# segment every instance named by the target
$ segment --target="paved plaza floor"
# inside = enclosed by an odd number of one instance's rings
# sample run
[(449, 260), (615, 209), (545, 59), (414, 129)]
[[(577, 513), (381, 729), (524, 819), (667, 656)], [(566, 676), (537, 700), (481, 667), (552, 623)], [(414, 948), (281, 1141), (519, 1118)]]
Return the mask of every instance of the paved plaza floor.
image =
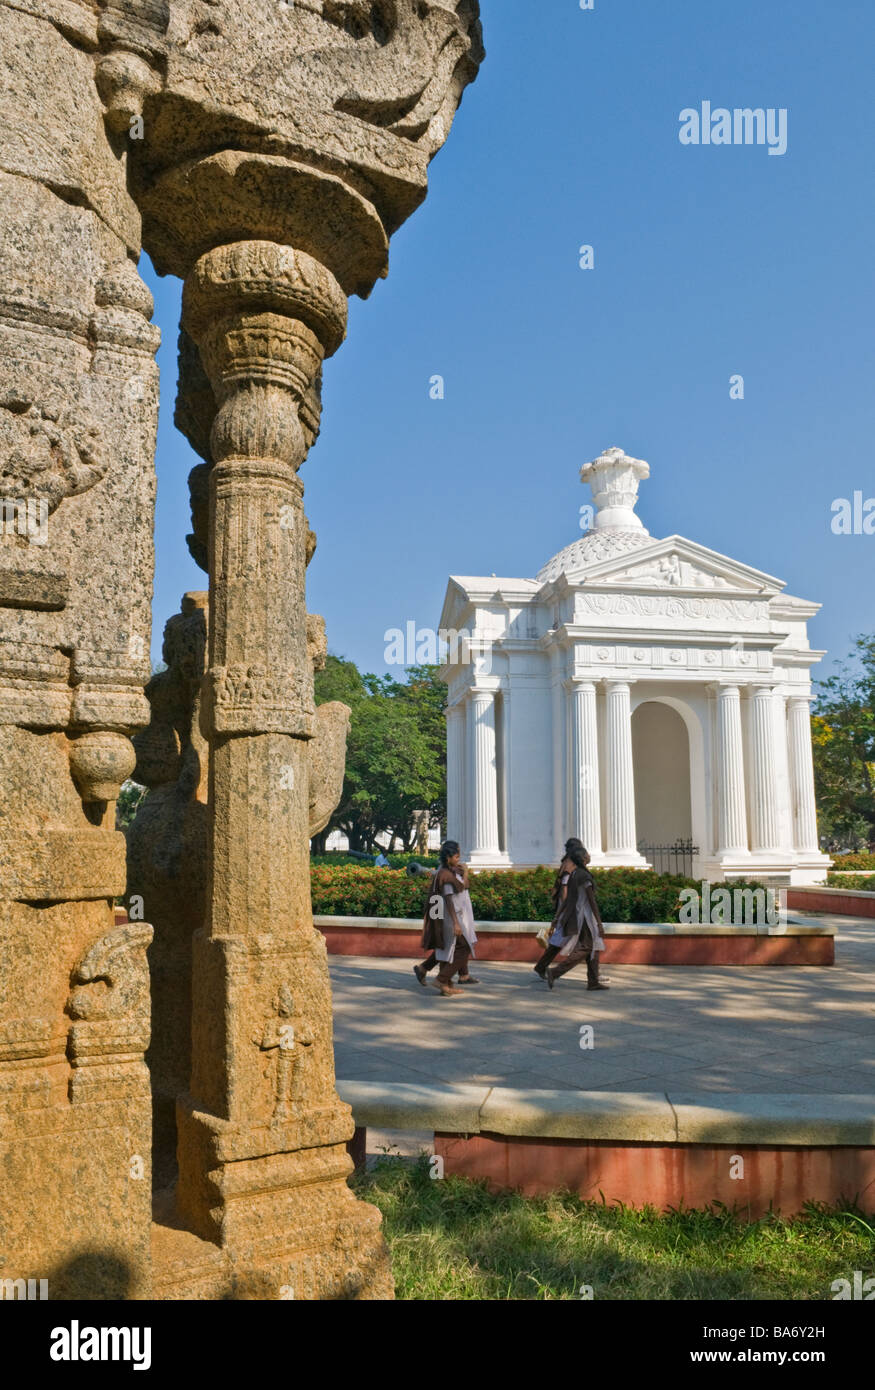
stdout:
[[(602, 968), (611, 985), (610, 992), (588, 992), (584, 967), (561, 979), (552, 994), (527, 964), (476, 962), (474, 972), (481, 982), (459, 998), (444, 1000), (432, 986), (420, 988), (408, 960), (331, 956), (337, 1077), (347, 1080), (425, 1083), (480, 1083), (517, 1088), (658, 1092), (668, 1090), (758, 1093), (875, 1094), (875, 919), (825, 918), (837, 930), (835, 967), (678, 967), (615, 965)], [(593, 1025), (593, 1048), (581, 1050), (580, 1026)]]

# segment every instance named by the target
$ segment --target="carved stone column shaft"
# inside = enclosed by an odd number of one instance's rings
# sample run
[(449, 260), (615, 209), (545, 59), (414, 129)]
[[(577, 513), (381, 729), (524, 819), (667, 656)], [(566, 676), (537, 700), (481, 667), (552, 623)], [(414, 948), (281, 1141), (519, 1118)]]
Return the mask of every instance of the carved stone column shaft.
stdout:
[(592, 855), (600, 854), (602, 841), (600, 798), (596, 688), (592, 682), (574, 683), (569, 695), (571, 736), (571, 789), (572, 793), (569, 834), (579, 836)]
[[(305, 417), (324, 355), (336, 350), (344, 335), (347, 300), (331, 274), (310, 257), (269, 242), (243, 242), (201, 256), (184, 286), (183, 325), (199, 348), (219, 406), (211, 431), (209, 539), (211, 625), (202, 717), (209, 740), (210, 825), (206, 923), (193, 944), (191, 1095), (179, 1103), (179, 1209), (194, 1231), (225, 1246), (249, 1268), (253, 1288), (308, 1283), (318, 1297), (334, 1297), (352, 1281), (360, 1288), (383, 1289), (386, 1264), (375, 1211), (355, 1201), (345, 1182), (351, 1166), (345, 1146), (353, 1130), (350, 1112), (335, 1092), (330, 997), (324, 939), (313, 928), (309, 890), (309, 742), (316, 728), (311, 665), (308, 657), (305, 576), (311, 540), (298, 473), (314, 431)], [(265, 1262), (265, 1222), (280, 1235), (284, 1258)], [(373, 1264), (374, 1273), (355, 1275), (359, 1258)]]
[(472, 832), (472, 859), (493, 857), (499, 853), (499, 841), (495, 696), (491, 691), (473, 691), (469, 697), (470, 747), (473, 776)]
[(637, 858), (635, 803), (631, 721), (630, 686), (625, 682), (610, 680), (607, 684), (606, 758), (607, 766), (607, 856)]
[(751, 770), (750, 776), (751, 848), (754, 853), (767, 853), (779, 849), (780, 835), (777, 796), (776, 764), (774, 745), (773, 693), (767, 686), (755, 689), (751, 700), (750, 721)]
[(796, 697), (790, 700), (788, 711), (792, 793), (794, 816), (794, 846), (797, 851), (805, 853), (819, 852), (811, 730), (810, 704), (808, 699)]
[(717, 785), (718, 809), (718, 854), (723, 855), (748, 852), (740, 694), (738, 686), (720, 686), (717, 693)]

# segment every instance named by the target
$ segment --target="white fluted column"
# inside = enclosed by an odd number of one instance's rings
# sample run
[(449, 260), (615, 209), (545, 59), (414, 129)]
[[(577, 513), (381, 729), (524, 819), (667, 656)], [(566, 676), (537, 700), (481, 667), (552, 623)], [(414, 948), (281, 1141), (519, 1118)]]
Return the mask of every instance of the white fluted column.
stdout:
[(794, 817), (794, 847), (798, 852), (819, 853), (809, 698), (793, 697), (789, 701), (788, 716), (791, 777)]
[(737, 685), (718, 686), (717, 695), (717, 749), (718, 855), (725, 856), (748, 852), (748, 839), (745, 791), (740, 691)]
[(607, 681), (606, 686), (606, 850), (608, 858), (617, 862), (638, 862), (642, 859), (637, 850), (633, 761), (631, 729), (631, 701), (629, 684), (621, 681)]
[(473, 795), (469, 797), (471, 820), (469, 825), (471, 860), (495, 860), (499, 854), (497, 777), (496, 766), (496, 735), (494, 694), (488, 691), (472, 691), (468, 703), (471, 758), (470, 768)]
[(565, 693), (560, 678), (560, 652), (555, 647), (551, 653), (552, 679), (551, 693), (552, 721), (553, 793), (553, 842), (554, 856), (557, 860), (561, 857), (566, 837), (566, 805), (565, 788), (569, 760), (566, 754), (566, 718)]
[(755, 853), (772, 853), (779, 849), (780, 834), (777, 797), (776, 763), (774, 745), (773, 692), (769, 687), (758, 687), (752, 693), (750, 715), (750, 732), (751, 766), (750, 770), (751, 850)]
[(593, 856), (601, 856), (602, 842), (598, 752), (597, 706), (596, 688), (593, 682), (575, 682), (568, 692), (571, 739), (571, 803), (569, 809), (568, 834), (579, 837)]
[(773, 721), (774, 729), (773, 742), (775, 753), (775, 772), (779, 842), (782, 852), (790, 853), (794, 842), (792, 796), (789, 762), (787, 696), (777, 689), (773, 694)]
[(463, 816), (463, 802), (465, 747), (465, 707), (463, 703), (448, 707), (446, 712), (447, 726), (447, 837), (465, 844), (465, 830)]

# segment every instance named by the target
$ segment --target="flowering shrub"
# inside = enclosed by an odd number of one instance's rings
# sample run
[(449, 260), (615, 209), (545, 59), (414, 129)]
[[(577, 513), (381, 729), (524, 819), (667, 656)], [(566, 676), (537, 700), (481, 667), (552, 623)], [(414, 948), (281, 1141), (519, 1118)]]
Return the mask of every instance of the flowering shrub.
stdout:
[[(422, 920), (431, 879), (417, 878), (364, 866), (340, 866), (316, 864), (311, 869), (312, 908), (316, 915), (390, 917)], [(700, 882), (680, 876), (662, 875), (622, 868), (593, 870), (598, 903), (605, 922), (677, 922), (682, 888), (701, 889)], [(471, 875), (470, 886), (475, 919), (483, 921), (512, 921), (549, 922), (553, 912), (551, 893), (556, 871), (543, 866), (534, 870), (489, 872)], [(732, 888), (756, 887), (738, 882)]]
[(832, 855), (835, 870), (852, 870), (875, 871), (875, 853), (862, 851), (864, 852)]
[(871, 892), (875, 892), (875, 874), (869, 875), (862, 874), (844, 875), (838, 875), (830, 873), (827, 877), (827, 886), (842, 889)]

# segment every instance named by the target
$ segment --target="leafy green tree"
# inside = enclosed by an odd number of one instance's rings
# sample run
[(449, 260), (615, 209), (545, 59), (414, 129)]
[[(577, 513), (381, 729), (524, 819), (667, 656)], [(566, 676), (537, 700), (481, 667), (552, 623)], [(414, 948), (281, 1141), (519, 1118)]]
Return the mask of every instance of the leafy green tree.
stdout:
[(129, 826), (135, 817), (138, 807), (147, 794), (148, 789), (140, 784), (128, 780), (122, 784), (116, 804), (116, 829), (123, 830)]
[(438, 825), (445, 814), (446, 792), (445, 728), (443, 718), (447, 690), (437, 676), (437, 667), (412, 667), (406, 683), (359, 672), (352, 662), (330, 655), (325, 670), (316, 674), (316, 703), (339, 698), (352, 709), (344, 785), (341, 801), (325, 831), (314, 842), (314, 851), (322, 849), (329, 833), (336, 828), (348, 837), (351, 849), (372, 851), (378, 835), (385, 831), (400, 840), (405, 850), (412, 848), (416, 833), (415, 812), (427, 810), (430, 824)]
[(875, 840), (875, 634), (856, 638), (850, 664), (842, 663), (834, 675), (819, 683), (819, 693), (813, 714), (812, 731), (818, 812), (821, 832), (830, 849), (861, 848)]

